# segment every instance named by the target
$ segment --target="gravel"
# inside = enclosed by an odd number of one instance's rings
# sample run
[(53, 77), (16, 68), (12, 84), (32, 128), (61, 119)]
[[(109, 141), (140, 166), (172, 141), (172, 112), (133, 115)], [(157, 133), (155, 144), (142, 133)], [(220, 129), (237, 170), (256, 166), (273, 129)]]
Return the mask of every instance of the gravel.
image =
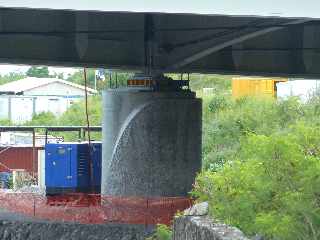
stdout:
[(14, 213), (1, 209), (0, 210), (0, 239), (3, 240), (71, 240), (101, 240), (99, 239), (108, 240), (144, 240), (150, 230), (143, 225), (112, 224), (83, 224), (60, 222), (45, 221), (24, 216), (20, 214)]

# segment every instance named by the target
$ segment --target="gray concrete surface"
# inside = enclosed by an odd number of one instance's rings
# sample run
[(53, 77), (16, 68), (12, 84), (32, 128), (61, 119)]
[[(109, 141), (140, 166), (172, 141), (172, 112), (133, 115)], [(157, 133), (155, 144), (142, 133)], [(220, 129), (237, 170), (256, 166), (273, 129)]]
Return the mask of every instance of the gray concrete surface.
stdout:
[(102, 225), (102, 224), (87, 224), (66, 223), (45, 221), (24, 216), (20, 214), (10, 212), (0, 208), (0, 239), (3, 240), (103, 240), (144, 240), (147, 234), (148, 229), (142, 225), (109, 224)]
[[(319, 5), (317, 0), (301, 1), (291, 1), (293, 6), (288, 6), (289, 0), (277, 1), (277, 4), (266, 3), (275, 10), (268, 10), (259, 2), (259, 11), (252, 10), (252, 4), (258, 6), (258, 1), (245, 1), (251, 7), (244, 7), (243, 1), (236, 6), (222, 7), (224, 13), (227, 7), (233, 10), (226, 16), (219, 15), (219, 10), (214, 7), (216, 2), (225, 6), (232, 5), (223, 1), (210, 1), (212, 11), (210, 15), (194, 14), (141, 13), (135, 12), (108, 12), (96, 11), (85, 11), (37, 9), (0, 9), (0, 25), (2, 33), (0, 40), (1, 63), (65, 66), (102, 67), (106, 69), (123, 69), (127, 71), (145, 71), (147, 67), (152, 68), (153, 72), (188, 73), (198, 72), (205, 73), (229, 73), (245, 75), (265, 75), (282, 76), (290, 75), (308, 78), (319, 78), (320, 74), (320, 23), (319, 19), (293, 18), (279, 18), (275, 16), (291, 10), (300, 16), (319, 16)], [(75, 7), (79, 7), (78, 1), (42, 1), (2, 0), (1, 5), (21, 4), (36, 7), (49, 3), (64, 8), (67, 2)], [(190, 1), (183, 4), (161, 3), (179, 11), (185, 6), (189, 5)], [(137, 7), (137, 4), (123, 4), (120, 0), (121, 11), (129, 9), (146, 9)], [(239, 9), (245, 9), (245, 16), (238, 16)], [(256, 15), (262, 11), (266, 15), (262, 17), (248, 15)], [(89, 4), (84, 4), (87, 9), (94, 5), (91, 0)], [(159, 3), (151, 12), (159, 12)], [(146, 51), (146, 45), (152, 45), (152, 51)], [(112, 5), (107, 1), (96, 1), (104, 4)], [(150, 4), (155, 1), (139, 1)], [(231, 29), (223, 31), (219, 30), (226, 27)], [(315, 14), (305, 10), (311, 8)], [(190, 11), (195, 12), (196, 7)], [(204, 1), (197, 6), (202, 6)], [(297, 7), (298, 2), (302, 7)]]
[(0, 208), (0, 221), (18, 221), (35, 222), (43, 222), (43, 220), (36, 219), (31, 217), (28, 217), (18, 213), (11, 212), (7, 210)]
[(196, 98), (193, 92), (140, 92), (136, 90), (117, 90), (104, 91), (103, 106), (104, 113), (103, 122), (103, 135), (102, 194), (121, 196), (186, 196), (191, 189), (196, 174), (201, 168), (201, 100)]
[(232, 240), (249, 240), (239, 229), (227, 225), (222, 223), (216, 222), (207, 216), (181, 216), (183, 217), (176, 218), (174, 222), (173, 236), (173, 240)]

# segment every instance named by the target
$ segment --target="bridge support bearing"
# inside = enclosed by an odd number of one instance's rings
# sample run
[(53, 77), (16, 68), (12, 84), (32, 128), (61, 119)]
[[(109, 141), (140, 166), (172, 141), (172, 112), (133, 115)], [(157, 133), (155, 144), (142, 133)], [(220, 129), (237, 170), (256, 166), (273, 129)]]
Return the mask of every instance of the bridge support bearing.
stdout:
[(186, 196), (191, 189), (197, 172), (201, 169), (201, 115), (202, 101), (195, 97), (195, 93), (188, 91), (166, 92), (127, 88), (121, 89), (106, 90), (103, 95), (103, 106), (104, 114), (102, 127), (103, 135), (102, 187), (101, 191), (103, 195), (126, 196), (163, 197)]

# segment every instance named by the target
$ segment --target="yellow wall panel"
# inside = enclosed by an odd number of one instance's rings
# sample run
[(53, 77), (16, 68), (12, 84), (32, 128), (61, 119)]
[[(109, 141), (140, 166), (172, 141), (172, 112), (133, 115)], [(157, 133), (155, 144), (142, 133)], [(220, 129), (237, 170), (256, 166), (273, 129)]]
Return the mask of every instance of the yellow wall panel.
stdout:
[(276, 97), (276, 83), (278, 82), (282, 82), (287, 81), (287, 79), (279, 78), (248, 78), (243, 77), (239, 78), (233, 78), (232, 81), (232, 97), (237, 98), (245, 96), (265, 96)]

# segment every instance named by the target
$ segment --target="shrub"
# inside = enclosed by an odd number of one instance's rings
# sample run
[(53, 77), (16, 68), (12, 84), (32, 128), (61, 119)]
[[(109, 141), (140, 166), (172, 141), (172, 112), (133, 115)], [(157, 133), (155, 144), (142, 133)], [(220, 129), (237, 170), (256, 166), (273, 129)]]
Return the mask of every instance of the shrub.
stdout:
[(214, 113), (218, 112), (228, 107), (229, 104), (227, 98), (225, 96), (221, 95), (215, 95), (210, 101), (208, 106), (210, 111)]
[(158, 224), (155, 232), (152, 236), (146, 239), (147, 240), (171, 240), (172, 238), (172, 233), (171, 229), (167, 226), (162, 224)]
[(300, 101), (298, 97), (292, 97), (290, 98), (282, 101), (278, 101), (277, 108), (277, 113), (279, 117), (281, 126), (284, 127), (287, 122), (291, 123), (297, 119), (303, 117), (305, 114), (304, 106)]
[(12, 124), (10, 120), (8, 119), (0, 119), (0, 125), (5, 126), (10, 126)]
[(268, 136), (273, 133), (279, 131), (296, 122), (305, 119), (320, 123), (320, 119), (317, 114), (316, 104), (301, 104), (297, 98), (290, 98), (286, 100), (278, 101), (272, 99), (252, 97), (246, 97), (235, 100), (231, 100), (226, 97), (217, 96), (209, 98), (209, 97), (204, 98), (203, 105), (203, 165), (205, 169), (218, 170), (230, 159), (234, 158), (239, 151), (240, 144), (240, 139), (245, 138), (251, 133), (262, 134)]
[(58, 125), (57, 124), (57, 119), (53, 113), (51, 112), (40, 112), (42, 113), (35, 114), (33, 115), (32, 120), (25, 123), (24, 125), (42, 126)]
[(269, 239), (296, 240), (305, 239), (320, 239), (320, 202), (319, 197), (320, 175), (320, 128), (304, 122), (300, 122), (283, 131), (274, 133), (268, 136), (264, 135), (249, 134), (247, 138), (242, 139), (238, 156), (232, 161), (228, 162), (220, 171), (205, 171), (198, 176), (193, 194), (203, 200), (208, 200), (211, 208), (211, 214), (227, 223), (237, 226), (249, 235), (260, 234)]

